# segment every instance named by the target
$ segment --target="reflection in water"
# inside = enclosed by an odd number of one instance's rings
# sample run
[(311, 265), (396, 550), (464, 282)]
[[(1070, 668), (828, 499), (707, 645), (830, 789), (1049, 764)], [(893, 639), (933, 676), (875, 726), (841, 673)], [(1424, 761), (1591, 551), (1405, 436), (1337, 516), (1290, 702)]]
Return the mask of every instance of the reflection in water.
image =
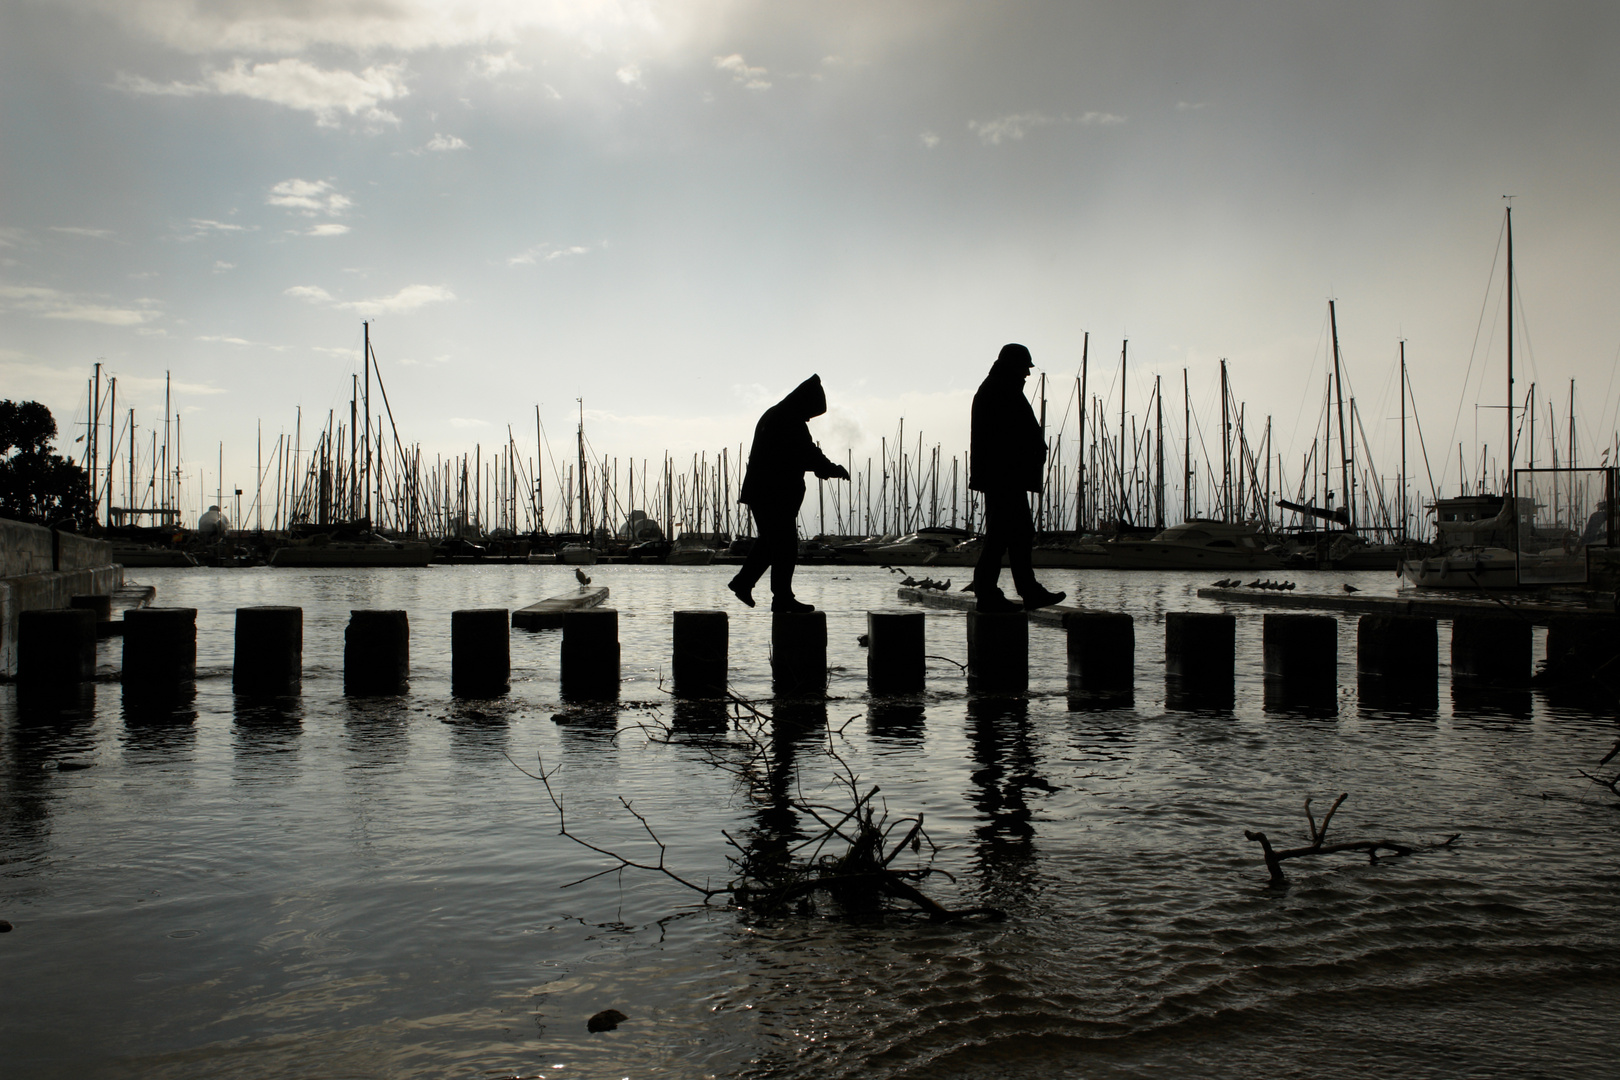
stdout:
[(1453, 713), (1456, 720), (1473, 719), (1500, 719), (1527, 720), (1531, 716), (1533, 700), (1529, 689), (1501, 687), (1472, 687), (1453, 682), (1452, 691)]
[(164, 692), (124, 688), (121, 695), (121, 708), (124, 728), (123, 741), (127, 750), (142, 753), (170, 754), (191, 749), (196, 741), (195, 722), (197, 718), (195, 683), (184, 682)]
[(38, 688), (0, 686), (0, 724), (4, 724), (4, 738), (0, 742), (0, 841), (6, 850), (0, 856), (0, 864), (13, 862), (26, 864), (39, 857), (49, 828), (50, 808), (55, 799), (60, 775), (94, 765), (94, 684), (84, 683), (65, 692), (28, 693)]
[(1038, 763), (1033, 749), (1027, 699), (1020, 697), (970, 696), (967, 703), (967, 732), (974, 769), (971, 778), (976, 789), (972, 801), (981, 818), (974, 831), (977, 840), (975, 861), (987, 902), (997, 904), (1029, 897), (1036, 871), (1035, 831), (1026, 795), (1027, 789), (1051, 790), (1051, 785), (1037, 774)]
[(673, 703), (671, 724), (672, 732), (684, 735), (723, 735), (728, 731), (730, 723), (729, 702), (722, 700), (702, 699), (675, 699)]
[(303, 716), (302, 699), (295, 697), (265, 699), (234, 696), (233, 740), (239, 780), (261, 779), (259, 774), (273, 768), (279, 777), (285, 777), (287, 771), (296, 767)]
[(925, 713), (926, 707), (922, 698), (918, 697), (888, 697), (871, 699), (867, 713), (868, 729), (872, 735), (889, 739), (915, 742), (921, 740), (925, 733)]
[(1370, 710), (1379, 712), (1427, 717), (1435, 716), (1438, 708), (1438, 689), (1434, 679), (1401, 680), (1393, 679), (1363, 671), (1358, 673), (1358, 698), (1363, 711)]
[(345, 697), (343, 701), (345, 737), (357, 767), (366, 768), (397, 764), (406, 759), (409, 742), (408, 733), (409, 715), (404, 698), (373, 698)]
[(452, 698), (442, 722), (449, 728), (451, 754), (456, 760), (478, 762), (507, 753), (510, 721), (521, 706), (508, 699), (460, 699)]
[(1301, 685), (1298, 681), (1290, 683), (1280, 679), (1264, 679), (1263, 711), (1269, 714), (1298, 716), (1308, 718), (1336, 718), (1339, 711), (1336, 682), (1324, 680), (1318, 683)]

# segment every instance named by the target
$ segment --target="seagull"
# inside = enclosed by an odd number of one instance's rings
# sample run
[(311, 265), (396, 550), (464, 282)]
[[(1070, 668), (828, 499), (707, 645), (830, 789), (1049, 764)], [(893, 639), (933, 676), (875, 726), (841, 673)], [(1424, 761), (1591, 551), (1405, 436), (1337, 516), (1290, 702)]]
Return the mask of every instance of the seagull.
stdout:
[(576, 566), (574, 573), (577, 581), (583, 586), (587, 586), (591, 584), (591, 577), (586, 574)]
[(1355, 593), (1360, 591), (1357, 587), (1345, 582), (1342, 586), (1345, 593)]
[(899, 568), (885, 564), (882, 565), (884, 569), (891, 573), (899, 573), (903, 574), (907, 572), (903, 568)]

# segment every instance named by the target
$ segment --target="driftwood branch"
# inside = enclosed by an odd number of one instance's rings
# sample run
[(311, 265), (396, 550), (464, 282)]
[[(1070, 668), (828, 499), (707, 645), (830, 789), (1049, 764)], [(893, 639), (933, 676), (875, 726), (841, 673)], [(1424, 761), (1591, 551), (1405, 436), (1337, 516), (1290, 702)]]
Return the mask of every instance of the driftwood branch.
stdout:
[[(1347, 793), (1341, 793), (1318, 825), (1311, 810), (1312, 799), (1308, 798), (1304, 801), (1304, 813), (1308, 823), (1310, 843), (1306, 846), (1279, 850), (1274, 848), (1265, 833), (1246, 830), (1244, 836), (1250, 841), (1260, 843), (1270, 878), (1270, 886), (1276, 888), (1286, 887), (1287, 881), (1281, 863), (1290, 859), (1352, 851), (1367, 853), (1370, 862), (1377, 862), (1381, 852), (1393, 856), (1405, 856), (1413, 853), (1417, 848), (1388, 840), (1352, 841), (1330, 844), (1326, 843), (1328, 828), (1334, 814), (1347, 797)], [(1462, 834), (1453, 834), (1441, 842), (1427, 847), (1445, 847), (1451, 845)]]

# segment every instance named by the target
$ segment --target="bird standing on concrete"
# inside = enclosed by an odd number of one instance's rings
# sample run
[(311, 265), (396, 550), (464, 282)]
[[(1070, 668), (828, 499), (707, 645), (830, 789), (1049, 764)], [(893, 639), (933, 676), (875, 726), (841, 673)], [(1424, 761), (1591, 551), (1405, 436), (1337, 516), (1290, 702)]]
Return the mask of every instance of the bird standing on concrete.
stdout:
[(577, 566), (574, 571), (575, 576), (580, 585), (587, 586), (591, 584), (591, 577), (586, 574), (580, 569)]
[(1361, 591), (1357, 587), (1345, 582), (1342, 586), (1345, 593), (1353, 593)]

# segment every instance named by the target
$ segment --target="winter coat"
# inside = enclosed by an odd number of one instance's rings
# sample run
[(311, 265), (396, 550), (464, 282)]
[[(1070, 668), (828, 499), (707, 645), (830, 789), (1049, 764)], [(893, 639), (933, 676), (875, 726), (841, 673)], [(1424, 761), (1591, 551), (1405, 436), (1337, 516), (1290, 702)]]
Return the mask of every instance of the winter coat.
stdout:
[(806, 493), (804, 474), (811, 471), (822, 477), (833, 475), (839, 467), (827, 458), (815, 444), (808, 429), (807, 421), (826, 412), (826, 399), (818, 375), (812, 375), (777, 404), (766, 410), (756, 427), (739, 500), (757, 510), (787, 509), (796, 512)]
[(1041, 428), (1022, 388), (1030, 364), (1028, 349), (1010, 344), (1004, 349), (974, 397), (972, 405), (969, 487), (977, 491), (1008, 490), (1039, 492), (1042, 488), (1047, 449)]

